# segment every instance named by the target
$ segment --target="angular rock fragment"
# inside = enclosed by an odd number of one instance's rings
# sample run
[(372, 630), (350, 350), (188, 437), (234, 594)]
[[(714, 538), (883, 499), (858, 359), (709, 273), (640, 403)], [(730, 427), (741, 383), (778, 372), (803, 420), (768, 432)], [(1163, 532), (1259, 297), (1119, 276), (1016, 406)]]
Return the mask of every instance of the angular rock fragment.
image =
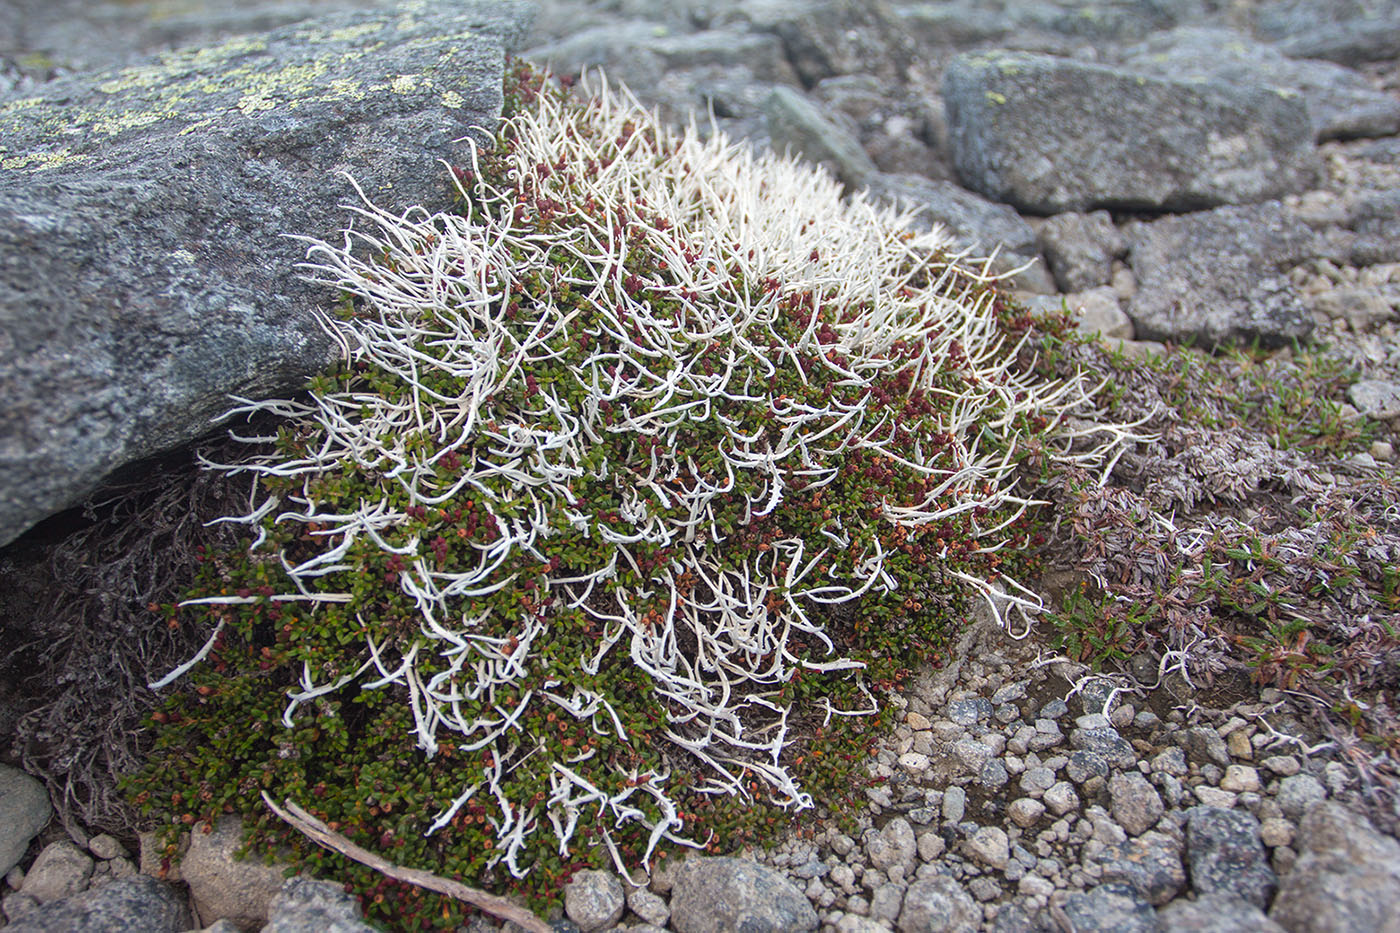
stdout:
[(53, 901), (31, 911), (5, 927), (7, 933), (106, 933), (113, 931), (139, 930), (145, 933), (180, 933), (191, 928), (191, 918), (183, 896), (173, 887), (142, 874), (112, 881), (102, 886)]
[(807, 898), (784, 877), (770, 869), (745, 860), (725, 857), (692, 857), (677, 868), (671, 898), (671, 927), (679, 933), (799, 933), (817, 928), (818, 918)]
[(1297, 842), (1300, 855), (1292, 870), (1286, 875), (1269, 913), (1271, 919), (1292, 933), (1320, 933), (1337, 929), (1365, 933), (1392, 929), (1400, 912), (1400, 844), (1377, 831), (1369, 821), (1332, 802), (1321, 802), (1310, 808), (1299, 826)]
[(1257, 906), (1225, 891), (1200, 896), (1197, 900), (1177, 899), (1159, 912), (1160, 929), (1172, 931), (1172, 933), (1284, 933), (1284, 928), (1271, 920)]
[(990, 201), (953, 183), (904, 174), (880, 174), (869, 180), (869, 195), (916, 211), (915, 222), (926, 228), (936, 224), (943, 226), (952, 236), (958, 248), (971, 250), (973, 256), (982, 257), (997, 253), (991, 266), (994, 273), (1006, 273), (1025, 267), (1011, 281), (1012, 286), (1039, 293), (1054, 293), (1055, 285), (1039, 255), (1039, 247), (1035, 233), (1026, 221), (1008, 206)]
[(1199, 895), (1221, 891), (1236, 895), (1262, 909), (1269, 905), (1278, 883), (1260, 839), (1258, 820), (1248, 813), (1199, 805), (1188, 812), (1186, 827), (1186, 855), (1192, 887)]
[(1132, 886), (1116, 882), (1106, 882), (1086, 892), (1071, 895), (1062, 908), (1077, 933), (1155, 933), (1157, 928), (1155, 911), (1150, 903)]
[(1105, 285), (1110, 282), (1112, 261), (1126, 254), (1126, 244), (1106, 210), (1089, 214), (1069, 213), (1059, 214), (1046, 220), (1039, 232), (1039, 242), (1060, 289), (1065, 292), (1079, 292)]
[(1125, 233), (1130, 245), (1129, 259), (1139, 287), (1126, 309), (1138, 338), (1196, 344), (1201, 347), (1258, 342), (1269, 348), (1308, 338), (1314, 323), (1296, 290), (1281, 273), (1312, 255), (1315, 240), (1310, 230), (1275, 201), (1262, 204), (1222, 208), (1126, 225)]
[(1182, 843), (1172, 836), (1156, 831), (1149, 831), (1134, 839), (1110, 848), (1099, 856), (1103, 881), (1119, 881), (1131, 885), (1154, 906), (1164, 905), (1179, 895), (1186, 885), (1186, 874), (1182, 859)]
[(346, 892), (342, 884), (297, 876), (287, 880), (270, 903), (268, 923), (259, 933), (374, 933), (375, 928), (364, 922), (359, 904), (354, 896)]
[(797, 156), (826, 167), (849, 188), (860, 188), (879, 171), (854, 136), (824, 116), (814, 104), (801, 93), (788, 87), (780, 86), (772, 90), (764, 105), (771, 142), (775, 150)]
[(912, 882), (906, 890), (901, 911), (895, 927), (901, 933), (923, 933), (934, 930), (950, 933), (971, 933), (979, 928), (982, 916), (981, 910), (969, 894), (954, 880), (944, 875)]

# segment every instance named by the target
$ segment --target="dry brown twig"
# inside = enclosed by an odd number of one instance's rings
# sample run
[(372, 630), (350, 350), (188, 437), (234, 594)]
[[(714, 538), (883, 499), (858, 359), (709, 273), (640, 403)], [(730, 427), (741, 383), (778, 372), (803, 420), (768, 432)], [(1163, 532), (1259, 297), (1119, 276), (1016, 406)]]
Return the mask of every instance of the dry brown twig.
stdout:
[(356, 845), (289, 800), (280, 808), (264, 790), (261, 797), (273, 813), (313, 841), (393, 879), (418, 886), (465, 902), (500, 919), (513, 922), (530, 933), (552, 933), (552, 927), (527, 910), (505, 899), (422, 870), (398, 866)]

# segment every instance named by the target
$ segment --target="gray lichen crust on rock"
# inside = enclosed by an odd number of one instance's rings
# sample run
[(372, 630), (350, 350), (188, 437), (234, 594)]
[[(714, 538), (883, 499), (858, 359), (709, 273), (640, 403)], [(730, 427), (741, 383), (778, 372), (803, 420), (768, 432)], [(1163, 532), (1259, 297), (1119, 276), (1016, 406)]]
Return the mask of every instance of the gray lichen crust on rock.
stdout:
[(51, 82), (38, 94), (0, 102), (0, 344), (6, 359), (0, 378), (8, 402), (0, 419), (0, 544), (92, 491), (112, 469), (201, 436), (231, 407), (230, 396), (263, 397), (298, 386), (334, 355), (312, 312), (336, 297), (300, 281), (296, 267), (306, 247), (287, 235), (329, 238), (350, 224), (355, 191), (340, 173), (352, 174), (370, 197), (401, 210), (418, 203), (445, 202), (450, 193), (441, 160), (465, 160), (468, 134), (493, 131), (501, 110), (504, 57), (522, 38), (534, 8), (523, 0), (413, 1), (395, 8), (333, 15), (256, 36), (241, 36), (207, 48), (169, 53), (144, 64)]
[(1262, 86), (1207, 81), (1185, 82), (1043, 55), (1000, 51), (962, 54), (949, 63), (943, 86), (953, 157), (960, 179), (972, 189), (1030, 212), (1052, 213), (1100, 208), (1187, 210), (1266, 200), (1308, 188), (1317, 173), (1309, 111), (1298, 95)]

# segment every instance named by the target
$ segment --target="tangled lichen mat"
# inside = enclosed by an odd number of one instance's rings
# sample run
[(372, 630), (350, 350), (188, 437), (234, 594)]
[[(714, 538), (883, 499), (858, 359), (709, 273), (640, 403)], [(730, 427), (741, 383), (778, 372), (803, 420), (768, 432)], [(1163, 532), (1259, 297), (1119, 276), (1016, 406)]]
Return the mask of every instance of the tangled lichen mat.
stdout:
[[(1036, 508), (1015, 477), (1032, 457), (1100, 463), (1123, 443), (1124, 431), (1094, 426), (1091, 387), (1077, 379), (1047, 383), (1033, 374), (1030, 321), (936, 232), (914, 232), (909, 215), (851, 196), (823, 171), (690, 130), (674, 133), (606, 84), (577, 97), (524, 72), (496, 144), (455, 168), (458, 210), (393, 214), (366, 203), (342, 244), (312, 243), (308, 274), (347, 295), (327, 324), (345, 360), (300, 399), (249, 403), (239, 412), (287, 419), (244, 462), (211, 466), (252, 483), (244, 549), (205, 556), (205, 573), (170, 621), (208, 628), (205, 650), (157, 686), (173, 692), (153, 765), (134, 784), (139, 801), (177, 826), (240, 811), (261, 840), (288, 843), (308, 861), (335, 859), (291, 838), (261, 809), (260, 792), (296, 801), (339, 831), (399, 862), (548, 899), (575, 869), (608, 862), (628, 872), (678, 845), (716, 850), (768, 835), (814, 803), (835, 811), (859, 797), (882, 697), (984, 608), (1013, 632), (1039, 602), (1006, 571), (1036, 534)], [(367, 879), (369, 906), (408, 895)]]

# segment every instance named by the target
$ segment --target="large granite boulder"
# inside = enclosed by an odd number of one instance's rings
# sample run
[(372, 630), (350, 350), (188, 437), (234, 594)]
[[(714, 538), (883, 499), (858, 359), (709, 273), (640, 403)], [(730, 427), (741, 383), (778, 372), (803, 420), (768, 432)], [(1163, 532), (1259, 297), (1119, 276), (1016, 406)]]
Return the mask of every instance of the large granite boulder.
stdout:
[(1000, 51), (957, 55), (944, 73), (943, 90), (953, 161), (963, 183), (985, 195), (1036, 214), (1109, 208), (1178, 211), (1266, 200), (1308, 188), (1316, 175), (1316, 155), (1308, 109), (1298, 95), (1251, 83), (1187, 82), (1044, 55)]
[(463, 160), (468, 134), (493, 127), (501, 109), (504, 53), (519, 42), (532, 8), (519, 0), (464, 0), (344, 13), (195, 50), (168, 53), (139, 66), (55, 80), (31, 95), (0, 101), (0, 389), (7, 401), (0, 418), (0, 545), (91, 492), (112, 469), (201, 436), (230, 408), (230, 396), (263, 397), (296, 387), (332, 358), (332, 346), (312, 314), (336, 297), (301, 281), (296, 267), (307, 247), (287, 234), (333, 239), (351, 221), (355, 191), (340, 173), (351, 173), (371, 199), (389, 209), (448, 202), (448, 177), (438, 160)]

